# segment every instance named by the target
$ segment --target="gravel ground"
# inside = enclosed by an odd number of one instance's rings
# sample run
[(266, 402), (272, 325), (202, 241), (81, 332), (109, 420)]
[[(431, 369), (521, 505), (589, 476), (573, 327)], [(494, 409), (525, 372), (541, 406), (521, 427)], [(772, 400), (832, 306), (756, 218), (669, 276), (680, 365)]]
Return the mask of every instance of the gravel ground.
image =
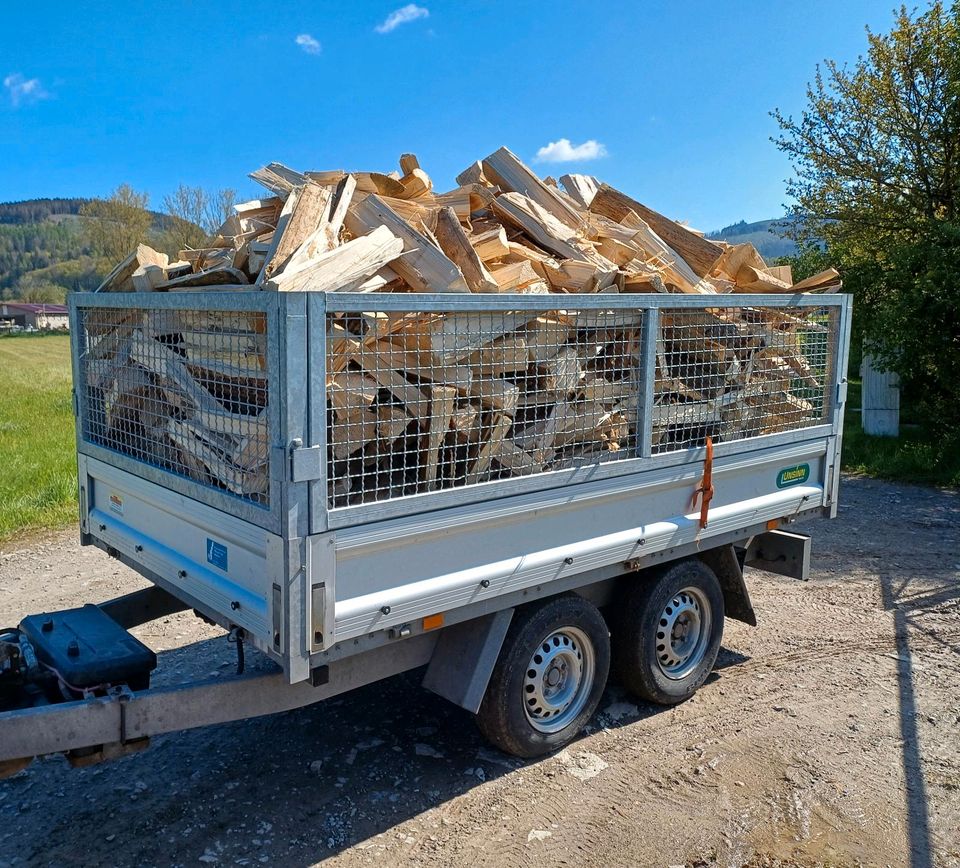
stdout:
[[(47, 758), (0, 784), (0, 865), (311, 865), (326, 860), (329, 865), (757, 865), (960, 865), (960, 494), (851, 478), (845, 481), (839, 520), (810, 522), (803, 528), (814, 535), (813, 579), (806, 584), (750, 571), (748, 579), (760, 623), (757, 629), (729, 621), (716, 672), (693, 700), (670, 710), (637, 702), (612, 683), (588, 732), (561, 754), (533, 762), (515, 761), (483, 745), (470, 716), (420, 688), (414, 676), (395, 678), (308, 709), (156, 739), (144, 753), (85, 770), (72, 770), (61, 757)], [(99, 600), (142, 586), (142, 580), (98, 551), (80, 548), (72, 531), (21, 542), (0, 553), (0, 623), (15, 622), (25, 613)], [(162, 683), (232, 670), (235, 658), (222, 633), (183, 613), (146, 625), (136, 632), (161, 655)]]

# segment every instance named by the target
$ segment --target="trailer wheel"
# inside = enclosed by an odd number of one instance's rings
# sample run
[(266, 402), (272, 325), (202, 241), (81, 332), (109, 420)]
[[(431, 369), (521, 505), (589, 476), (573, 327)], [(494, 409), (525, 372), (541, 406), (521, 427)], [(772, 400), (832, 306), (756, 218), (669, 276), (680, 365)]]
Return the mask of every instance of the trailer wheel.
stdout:
[(624, 685), (640, 698), (660, 704), (670, 705), (685, 701), (704, 683), (715, 663), (723, 632), (724, 604), (722, 590), (714, 573), (700, 560), (690, 559), (672, 563), (656, 577), (639, 576), (630, 584), (617, 608), (618, 614), (612, 641), (613, 665)]
[(571, 594), (517, 610), (500, 652), (477, 716), (478, 726), (488, 741), (505, 752), (524, 758), (537, 757), (559, 749), (573, 740), (594, 713), (606, 683), (610, 659), (609, 631), (601, 614), (590, 602)]

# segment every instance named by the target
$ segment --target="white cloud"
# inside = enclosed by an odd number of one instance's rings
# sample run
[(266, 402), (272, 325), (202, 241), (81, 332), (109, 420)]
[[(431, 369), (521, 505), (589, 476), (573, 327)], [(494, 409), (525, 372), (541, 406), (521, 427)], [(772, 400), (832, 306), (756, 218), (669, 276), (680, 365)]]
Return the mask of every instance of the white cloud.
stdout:
[(380, 24), (375, 27), (376, 32), (382, 34), (390, 33), (399, 26), (419, 19), (429, 17), (429, 10), (424, 7), (418, 6), (414, 3), (410, 3), (394, 11)]
[(555, 142), (551, 142), (538, 150), (535, 158), (536, 162), (560, 163), (565, 162), (588, 161), (608, 156), (607, 148), (601, 143), (592, 139), (586, 141), (578, 145), (573, 145), (568, 138), (562, 138)]
[(20, 73), (12, 73), (4, 78), (3, 83), (11, 103), (15, 107), (49, 98), (50, 94), (44, 89), (38, 78), (27, 79)]
[(309, 33), (301, 33), (295, 37), (295, 43), (305, 52), (309, 54), (316, 55), (321, 53), (322, 49), (321, 43)]

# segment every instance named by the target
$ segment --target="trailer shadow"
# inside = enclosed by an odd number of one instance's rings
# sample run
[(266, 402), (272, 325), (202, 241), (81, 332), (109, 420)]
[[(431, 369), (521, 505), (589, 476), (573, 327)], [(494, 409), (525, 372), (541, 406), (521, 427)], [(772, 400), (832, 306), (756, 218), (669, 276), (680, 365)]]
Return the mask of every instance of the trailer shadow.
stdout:
[(955, 579), (932, 587), (929, 581), (918, 582), (916, 578), (882, 572), (879, 577), (884, 608), (892, 613), (895, 637), (900, 733), (902, 744), (902, 761), (905, 783), (905, 799), (911, 868), (931, 868), (935, 864), (928, 789), (923, 767), (918, 719), (921, 715), (916, 682), (917, 652), (914, 648), (932, 644), (960, 656), (960, 644), (952, 637), (942, 636), (935, 623), (928, 623), (924, 616), (933, 611), (943, 611), (944, 606), (960, 608), (960, 584)]
[[(97, 767), (73, 771), (62, 758), (46, 759), (0, 785), (0, 817), (8, 813), (17, 818), (15, 844), (28, 861), (73, 865), (102, 860), (115, 864), (167, 864), (206, 861), (308, 865), (355, 845), (375, 850), (399, 825), (502, 776), (535, 763), (560, 763), (558, 756), (527, 762), (503, 754), (484, 743), (470, 714), (420, 687), (421, 671), (414, 671), (293, 712), (156, 738), (148, 751)], [(219, 638), (160, 654), (163, 684), (234, 669), (234, 648)], [(636, 702), (612, 681), (587, 732), (635, 724), (668, 709)], [(748, 659), (724, 648), (717, 664), (722, 670)], [(263, 665), (257, 653), (248, 654), (249, 666)], [(421, 830), (429, 845), (429, 827)], [(577, 741), (568, 750), (578, 755)]]
[[(930, 666), (922, 657), (944, 652), (960, 656), (960, 642), (951, 626), (960, 610), (960, 493), (910, 486), (885, 487), (882, 481), (858, 478), (844, 478), (840, 521), (820, 523), (816, 531), (831, 539), (831, 558), (844, 562), (845, 568), (877, 577), (882, 607), (892, 615), (896, 663), (901, 759), (905, 785), (903, 797), (911, 868), (930, 868), (938, 862), (931, 818), (930, 787), (924, 771), (920, 719), (926, 717), (932, 722), (940, 704), (930, 702), (928, 675), (926, 702), (922, 704), (917, 674)], [(896, 530), (903, 543), (892, 556), (876, 538), (881, 526)], [(882, 493), (887, 502), (882, 521), (875, 511), (877, 495)]]

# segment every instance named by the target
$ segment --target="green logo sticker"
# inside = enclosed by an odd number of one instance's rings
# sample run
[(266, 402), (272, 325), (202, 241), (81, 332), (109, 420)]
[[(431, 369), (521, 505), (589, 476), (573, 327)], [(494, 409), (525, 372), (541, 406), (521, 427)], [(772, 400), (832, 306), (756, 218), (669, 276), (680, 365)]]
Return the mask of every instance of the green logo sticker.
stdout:
[(782, 469), (778, 474), (777, 479), (777, 488), (783, 488), (806, 482), (810, 476), (810, 469), (809, 464), (805, 463)]

